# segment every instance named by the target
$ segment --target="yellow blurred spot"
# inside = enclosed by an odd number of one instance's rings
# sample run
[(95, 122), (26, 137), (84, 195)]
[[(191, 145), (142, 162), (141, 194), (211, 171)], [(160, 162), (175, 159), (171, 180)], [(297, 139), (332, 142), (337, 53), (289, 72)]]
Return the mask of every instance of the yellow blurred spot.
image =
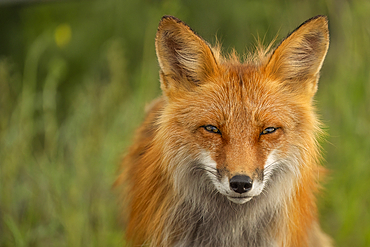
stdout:
[(60, 47), (60, 48), (64, 47), (70, 42), (72, 34), (71, 28), (69, 24), (60, 24), (56, 29), (54, 35), (55, 41), (58, 47)]

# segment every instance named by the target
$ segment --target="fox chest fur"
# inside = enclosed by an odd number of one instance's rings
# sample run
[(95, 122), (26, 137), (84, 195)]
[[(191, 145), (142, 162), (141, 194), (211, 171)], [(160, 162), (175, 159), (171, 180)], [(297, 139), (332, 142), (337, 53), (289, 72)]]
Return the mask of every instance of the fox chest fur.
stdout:
[(156, 48), (160, 69), (160, 77), (163, 96), (156, 100), (148, 107), (146, 119), (137, 132), (134, 143), (123, 162), (121, 176), (117, 179), (124, 206), (122, 215), (127, 221), (126, 236), (127, 242), (133, 246), (321, 246), (330, 246), (330, 240), (319, 228), (315, 198), (318, 185), (318, 177), (323, 171), (318, 161), (320, 157), (317, 139), (320, 134), (320, 124), (316, 116), (312, 99), (316, 91), (320, 70), (328, 48), (329, 40), (326, 16), (318, 16), (306, 21), (286, 38), (274, 50), (258, 48), (258, 53), (241, 63), (235, 54), (227, 58), (222, 57), (218, 47), (212, 48), (185, 24), (174, 17), (166, 16), (161, 19), (156, 38)]

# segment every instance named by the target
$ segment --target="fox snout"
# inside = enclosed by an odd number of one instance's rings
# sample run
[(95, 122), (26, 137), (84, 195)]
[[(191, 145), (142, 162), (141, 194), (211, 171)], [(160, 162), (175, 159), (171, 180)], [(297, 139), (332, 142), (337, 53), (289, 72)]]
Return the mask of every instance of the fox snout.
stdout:
[[(227, 197), (231, 201), (238, 204), (242, 204), (259, 195), (264, 189), (266, 182), (271, 173), (269, 168), (271, 165), (267, 166), (267, 171), (262, 167), (255, 165), (247, 170), (247, 166), (245, 163), (238, 167), (224, 165), (220, 167), (215, 160), (212, 159), (210, 155), (204, 152), (200, 160), (200, 163), (206, 173), (219, 193)], [(266, 161), (268, 163), (274, 163), (275, 158), (272, 154)]]
[[(227, 197), (231, 201), (238, 204), (243, 204), (250, 200), (254, 197), (259, 195), (263, 191), (264, 187), (263, 177), (259, 177), (257, 176), (253, 179), (249, 176), (245, 174), (240, 174), (232, 176), (229, 180), (228, 178), (219, 180), (220, 186), (216, 182), (215, 186), (219, 189), (219, 192)], [(228, 179), (228, 183), (226, 182)]]
[(251, 190), (253, 186), (253, 181), (249, 176), (245, 175), (236, 175), (232, 177), (229, 182), (230, 186), (230, 189), (237, 193), (242, 194), (247, 192)]

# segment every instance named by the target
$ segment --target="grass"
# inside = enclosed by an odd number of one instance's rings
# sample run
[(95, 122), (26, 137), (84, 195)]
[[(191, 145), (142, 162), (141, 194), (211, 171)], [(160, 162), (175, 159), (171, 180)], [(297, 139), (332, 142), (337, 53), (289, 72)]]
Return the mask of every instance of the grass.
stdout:
[[(115, 194), (111, 188), (116, 176), (116, 171), (125, 149), (130, 144), (133, 132), (142, 119), (144, 106), (159, 94), (158, 69), (154, 49), (154, 39), (157, 25), (162, 15), (171, 14), (183, 19), (202, 36), (212, 43), (216, 33), (225, 48), (234, 47), (242, 54), (254, 41), (256, 36), (265, 37), (266, 44), (279, 32), (281, 38), (309, 17), (319, 14), (328, 15), (330, 22), (331, 46), (323, 68), (318, 93), (316, 98), (319, 111), (329, 133), (328, 142), (324, 142), (326, 165), (331, 173), (319, 202), (322, 227), (334, 238), (337, 246), (370, 246), (370, 192), (370, 152), (370, 73), (368, 67), (370, 56), (369, 4), (366, 0), (352, 1), (245, 1), (171, 1), (128, 1), (108, 0), (86, 2), (74, 1), (46, 4), (0, 6), (1, 25), (0, 68), (0, 246), (121, 246), (123, 242)], [(69, 27), (71, 37), (63, 40), (67, 35)]]

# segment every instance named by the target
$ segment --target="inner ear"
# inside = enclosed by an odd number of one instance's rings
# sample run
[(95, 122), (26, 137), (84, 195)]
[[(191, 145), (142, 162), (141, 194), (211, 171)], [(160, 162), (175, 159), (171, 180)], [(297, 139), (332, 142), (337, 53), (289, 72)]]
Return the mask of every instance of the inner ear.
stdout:
[(162, 89), (165, 90), (172, 87), (181, 87), (190, 88), (206, 81), (217, 73), (217, 63), (211, 49), (205, 41), (191, 30), (190, 27), (175, 17), (169, 16), (164, 16), (159, 25), (156, 37), (156, 50), (161, 72)]

